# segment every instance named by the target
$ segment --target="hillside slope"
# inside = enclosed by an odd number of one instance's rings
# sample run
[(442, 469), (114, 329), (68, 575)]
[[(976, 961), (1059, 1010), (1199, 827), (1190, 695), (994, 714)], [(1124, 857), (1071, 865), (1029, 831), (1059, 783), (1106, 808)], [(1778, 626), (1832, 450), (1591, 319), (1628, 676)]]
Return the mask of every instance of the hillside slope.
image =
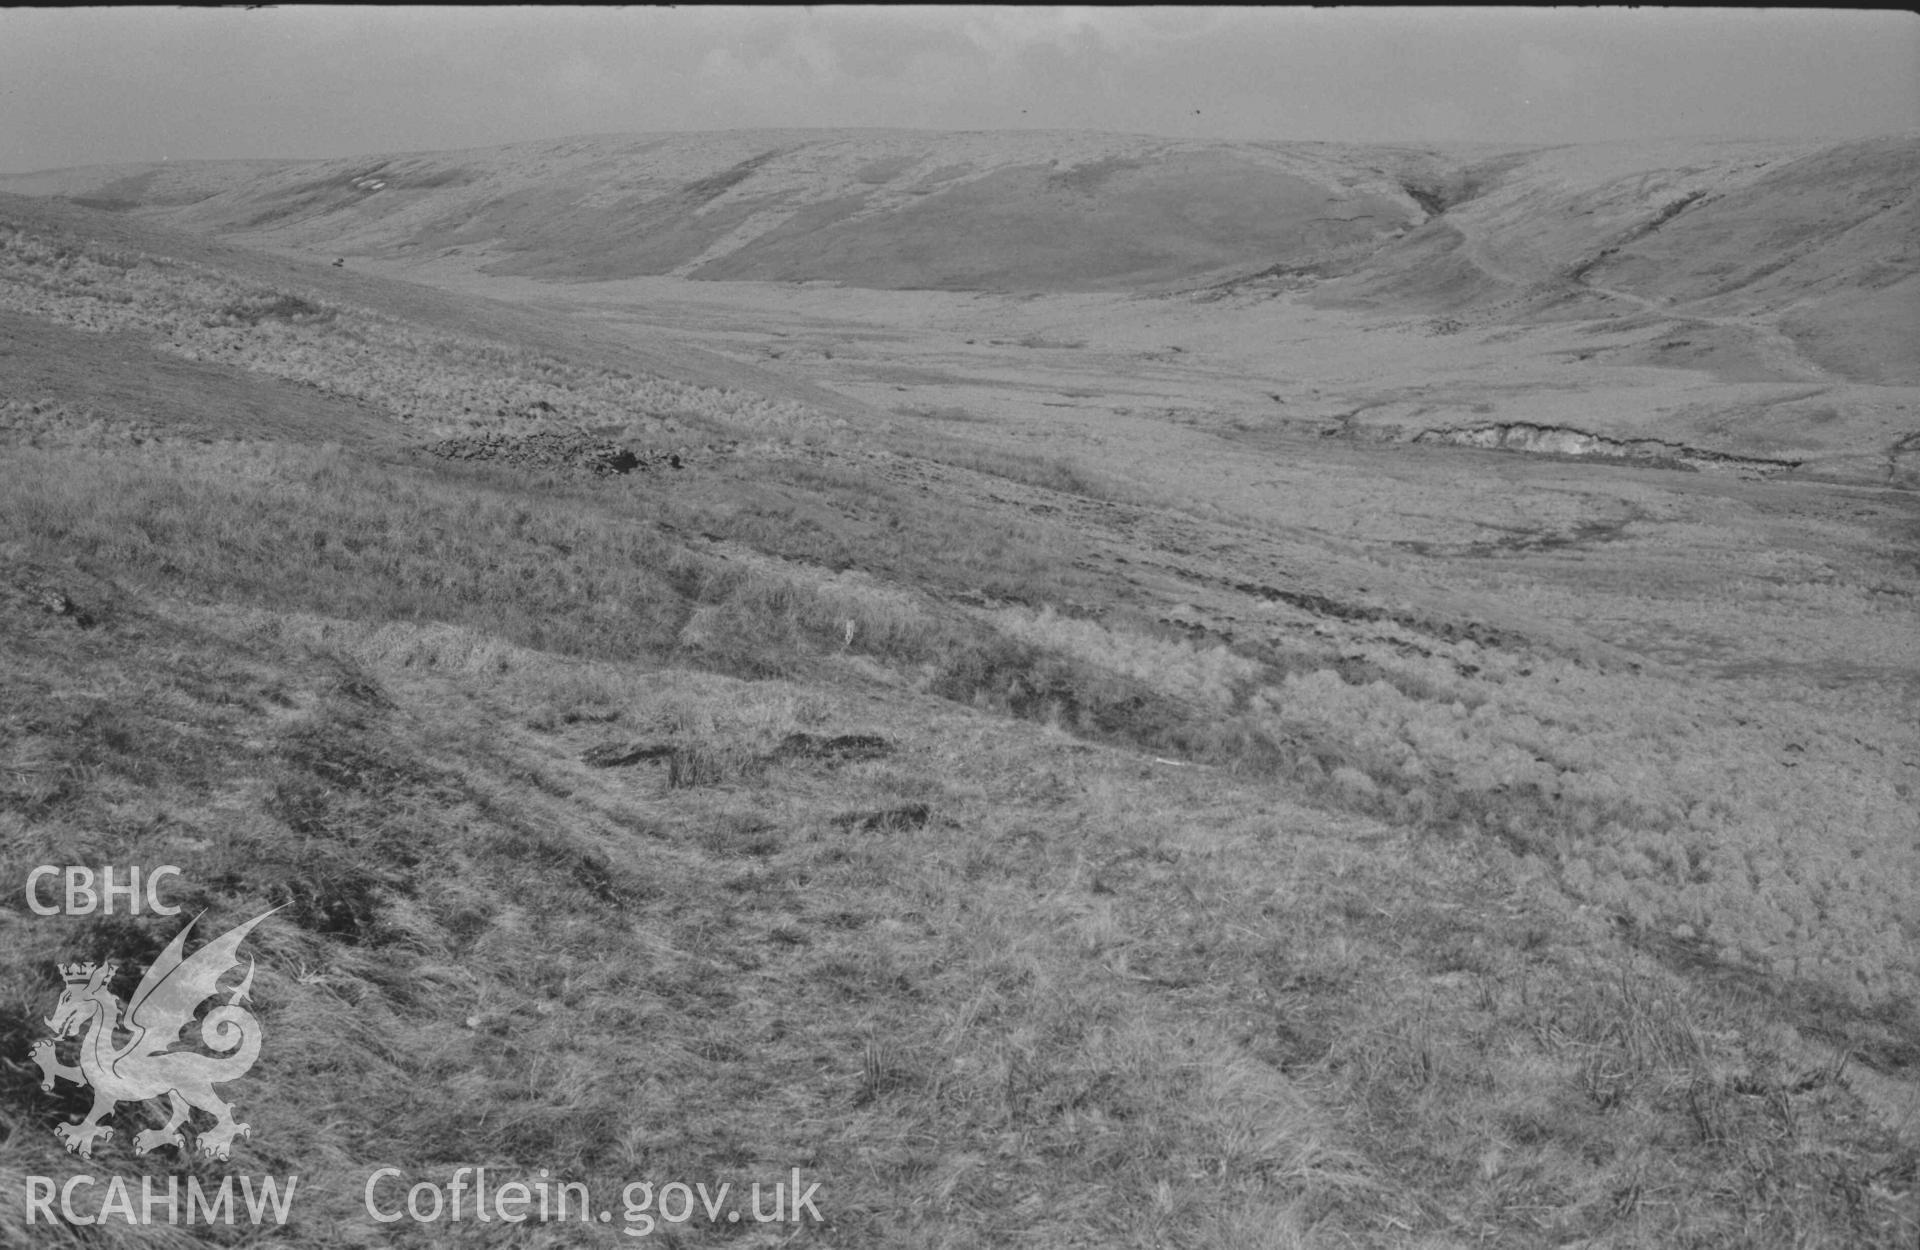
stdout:
[(1817, 373), (1866, 383), (1913, 384), (1920, 267), (1920, 139), (1908, 136), (1853, 143), (1679, 141), (1518, 150), (1283, 143), (1210, 143), (1073, 132), (794, 131), (592, 137), (463, 151), (319, 161), (198, 162), (82, 169), (0, 178), (0, 191), (66, 197), (263, 247), (387, 264), (454, 260), (481, 273), (590, 281), (668, 274), (704, 280), (824, 281), (871, 288), (1063, 292), (1169, 290), (1215, 282), (1320, 285), (1323, 301), (1489, 318), (1674, 316), (1735, 345), (1757, 340), (1766, 355), (1806, 353)]
[(494, 272), (591, 279), (674, 273), (700, 278), (818, 279), (887, 287), (1095, 290), (1171, 281), (1265, 259), (1313, 259), (1348, 244), (1370, 241), (1420, 220), (1421, 212), (1386, 168), (1367, 169), (1319, 146), (1223, 145), (1091, 134), (955, 135), (896, 131), (770, 131), (583, 139), (450, 153), (272, 165), (195, 164), (86, 171), (0, 180), (0, 190), (70, 195), (97, 207), (163, 209), (173, 223), (255, 242), (384, 257), (462, 249)]
[(1763, 336), (1777, 329), (1839, 376), (1875, 383), (1912, 384), (1920, 377), (1920, 174), (1920, 138), (1895, 138), (1837, 145), (1758, 143), (1627, 145), (1547, 150), (1500, 170), (1487, 190), (1344, 270), (1324, 295), (1433, 310), (1597, 318), (1649, 312), (1704, 328), (1730, 326)]
[[(548, 1177), (589, 1186), (603, 1222), (679, 1245), (1050, 1246), (1494, 1245), (1911, 1246), (1920, 1225), (1920, 950), (1915, 535), (1912, 493), (1363, 445), (1247, 424), (1214, 432), (1089, 406), (1078, 455), (961, 405), (881, 412), (796, 375), (694, 352), (664, 334), (479, 299), (170, 232), (137, 217), (37, 199), (0, 208), (0, 878), (21, 883), (37, 864), (178, 865), (176, 903), (217, 933), (278, 907), (247, 942), (260, 1063), (225, 1089), (253, 1127), (222, 1161), (171, 1143), (133, 1152), (154, 1113), (125, 1102), (89, 1159), (54, 1136), (88, 1111), (78, 1085), (43, 1090), (31, 1057), (73, 960), (116, 961), (123, 998), (181, 923), (152, 915), (32, 915), (10, 894), (0, 985), (0, 1243), (56, 1246), (593, 1244), (574, 1224), (374, 1223), (369, 1178), (391, 1166), (386, 1208), (484, 1166), (494, 1187)], [(287, 1226), (136, 1226), (98, 1195), (236, 1175), (300, 1177)], [(1233, 472), (1262, 479), (1255, 505), (1152, 490), (1108, 470), (1145, 458), (1180, 467), (1210, 491)], [(1070, 402), (1029, 356), (1072, 360), (1087, 350), (1037, 335), (987, 349), (1038, 404)], [(749, 1220), (749, 1185), (817, 1181), (819, 1219)], [(514, 454), (553, 435), (686, 455), (552, 464)], [(29, 1177), (75, 1186), (94, 1226), (32, 1218)], [(742, 1219), (675, 1204), (669, 1184), (730, 1187)]]

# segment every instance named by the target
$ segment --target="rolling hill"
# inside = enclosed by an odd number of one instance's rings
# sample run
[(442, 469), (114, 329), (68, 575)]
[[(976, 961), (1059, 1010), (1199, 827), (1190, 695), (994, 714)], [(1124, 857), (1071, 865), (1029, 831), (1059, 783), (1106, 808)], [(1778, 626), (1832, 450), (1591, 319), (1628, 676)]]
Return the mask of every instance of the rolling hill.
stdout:
[(1161, 290), (1260, 274), (1332, 279), (1324, 296), (1452, 312), (1572, 302), (1582, 314), (1639, 307), (1761, 336), (1776, 330), (1841, 377), (1913, 383), (1916, 354), (1902, 331), (1920, 317), (1920, 140), (1910, 137), (1851, 143), (1682, 142), (1508, 151), (1175, 141), (1073, 133), (981, 135), (885, 131), (771, 131), (584, 139), (465, 151), (331, 161), (190, 163), (89, 169), (0, 178), (0, 190), (56, 195), (258, 245), (389, 261), (456, 255), (483, 273), (595, 281), (666, 273), (701, 280), (824, 281), (871, 288), (1058, 292)]

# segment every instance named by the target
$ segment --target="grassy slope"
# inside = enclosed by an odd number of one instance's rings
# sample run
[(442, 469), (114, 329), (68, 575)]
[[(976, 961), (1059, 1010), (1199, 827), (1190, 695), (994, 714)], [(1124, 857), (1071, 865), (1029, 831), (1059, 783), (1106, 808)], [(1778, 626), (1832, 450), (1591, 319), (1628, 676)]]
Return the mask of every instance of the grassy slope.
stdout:
[[(39, 224), (8, 251), (9, 345), (37, 393), (12, 399), (0, 486), (2, 878), (42, 862), (178, 863), (210, 932), (281, 903), (254, 941), (268, 1048), (235, 1095), (255, 1128), (232, 1167), (302, 1174), (296, 1245), (384, 1241), (359, 1214), (359, 1185), (381, 1163), (443, 1181), (462, 1162), (594, 1179), (770, 1180), (796, 1165), (821, 1182), (830, 1223), (796, 1244), (1496, 1244), (1905, 1245), (1916, 1233), (1912, 1005), (1883, 994), (1863, 1005), (1710, 961), (1569, 896), (1551, 847), (1479, 835), (1552, 816), (1538, 807), (1425, 812), (1335, 726), (1296, 742), (1251, 706), (1266, 691), (1424, 700), (1414, 670), (1343, 670), (1332, 655), (1234, 655), (1114, 617), (1098, 630), (1014, 605), (1121, 598), (1072, 526), (931, 486), (981, 472), (1052, 499), (1060, 516), (1121, 489), (1066, 464), (944, 453), (902, 488), (879, 461), (846, 456), (806, 408), (636, 374), (557, 342), (533, 350), (236, 273), (203, 256), (191, 278)], [(72, 1090), (41, 1096), (21, 1060), (58, 988), (54, 960), (150, 957), (174, 925), (12, 916), (0, 973), (0, 1192), (8, 1241), (59, 1242), (14, 1226), (20, 1176), (72, 1170), (47, 1129), (78, 1111)], [(571, 421), (733, 432), (749, 450), (674, 474), (595, 482), (436, 465), (394, 454), (429, 430), (501, 427), (524, 401), (554, 393)], [(89, 287), (127, 330), (93, 337), (88, 384), (45, 358), (74, 348), (73, 291)], [(791, 734), (880, 736), (891, 753), (865, 761), (781, 748)], [(92, 1170), (168, 1172), (170, 1154), (132, 1159), (120, 1134)], [(658, 748), (652, 761), (596, 769), (582, 757), (603, 744)], [(1157, 525), (1181, 518), (1137, 497), (1124, 506)], [(529, 1224), (511, 1244), (565, 1244)], [(139, 401), (116, 377), (156, 380)]]
[[(903, 131), (771, 131), (583, 138), (466, 151), (298, 162), (208, 162), (58, 171), (5, 178), (7, 190), (73, 196), (93, 206), (148, 209), (175, 223), (281, 247), (403, 260), (457, 250), (490, 271), (592, 279), (678, 271), (704, 278), (821, 279), (874, 287), (1096, 291), (1268, 271), (1349, 276), (1328, 294), (1485, 311), (1599, 286), (1691, 316), (1793, 317), (1792, 336), (1812, 346), (1861, 320), (1878, 292), (1900, 285), (1911, 305), (1915, 139), (1902, 135), (1850, 144), (1679, 141), (1521, 150), (1428, 150), (1313, 144), (1210, 144), (1067, 132), (991, 136)], [(1850, 377), (1910, 381), (1904, 341), (1856, 344), (1830, 361)]]

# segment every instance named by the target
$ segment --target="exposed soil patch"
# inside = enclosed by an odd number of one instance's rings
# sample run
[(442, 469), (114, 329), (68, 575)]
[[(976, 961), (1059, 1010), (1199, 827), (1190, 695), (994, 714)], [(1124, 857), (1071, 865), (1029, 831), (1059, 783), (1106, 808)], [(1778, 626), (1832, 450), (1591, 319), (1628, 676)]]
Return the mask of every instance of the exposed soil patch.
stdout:
[(1909, 489), (1920, 487), (1920, 431), (1899, 438), (1887, 451), (1888, 484)]
[(831, 737), (820, 737), (797, 731), (782, 740), (775, 752), (775, 759), (810, 759), (846, 762), (885, 758), (893, 753), (893, 746), (883, 738), (875, 735), (843, 735)]
[(1652, 234), (1705, 195), (1704, 191), (1696, 191), (1666, 203), (1652, 219), (1627, 231), (1618, 241), (1570, 267), (1567, 276), (1571, 281), (1583, 282), (1588, 272), (1617, 254), (1621, 248)]
[(1289, 591), (1249, 582), (1232, 583), (1234, 589), (1259, 599), (1282, 602), (1314, 615), (1347, 622), (1367, 622), (1388, 621), (1425, 633), (1442, 641), (1469, 641), (1490, 648), (1522, 644), (1525, 640), (1521, 635), (1473, 621), (1441, 621), (1414, 613), (1361, 604), (1346, 603), (1313, 592)]
[(675, 749), (672, 744), (658, 743), (604, 743), (591, 748), (582, 755), (582, 761), (593, 767), (602, 768), (620, 767), (671, 756)]
[(1503, 536), (1489, 541), (1464, 544), (1442, 544), (1411, 540), (1396, 545), (1420, 555), (1442, 554), (1467, 558), (1483, 558), (1500, 555), (1530, 553), (1585, 547), (1623, 537), (1633, 518), (1583, 522), (1564, 532), (1539, 531), (1512, 527), (1489, 527), (1503, 531)]
[(904, 832), (922, 828), (928, 821), (932, 812), (926, 803), (914, 803), (888, 809), (846, 813), (833, 819), (835, 826), (872, 832)]
[(719, 197), (745, 181), (769, 161), (781, 155), (784, 149), (774, 149), (760, 154), (710, 176), (688, 183), (681, 192), (682, 197), (698, 205), (703, 205)]
[(1607, 459), (1693, 471), (1734, 471), (1746, 476), (1771, 476), (1799, 468), (1804, 461), (1734, 455), (1657, 439), (1616, 439), (1566, 427), (1517, 422), (1421, 431), (1406, 441), (1424, 444), (1443, 444), (1560, 456)]

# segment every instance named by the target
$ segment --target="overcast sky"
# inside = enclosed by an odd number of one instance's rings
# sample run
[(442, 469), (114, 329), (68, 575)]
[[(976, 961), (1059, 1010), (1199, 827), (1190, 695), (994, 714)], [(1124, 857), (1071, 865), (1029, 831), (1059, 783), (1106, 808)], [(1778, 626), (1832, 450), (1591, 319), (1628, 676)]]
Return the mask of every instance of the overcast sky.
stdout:
[(282, 10), (0, 9), (0, 172), (107, 162), (234, 157), (316, 157), (461, 147), (588, 133), (784, 126), (902, 126), (937, 129), (1077, 128), (1208, 138), (1555, 143), (1680, 136), (1837, 137), (1920, 130), (1920, 18), (1901, 12), (1814, 10), (782, 8), (590, 9), (297, 7)]

